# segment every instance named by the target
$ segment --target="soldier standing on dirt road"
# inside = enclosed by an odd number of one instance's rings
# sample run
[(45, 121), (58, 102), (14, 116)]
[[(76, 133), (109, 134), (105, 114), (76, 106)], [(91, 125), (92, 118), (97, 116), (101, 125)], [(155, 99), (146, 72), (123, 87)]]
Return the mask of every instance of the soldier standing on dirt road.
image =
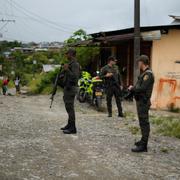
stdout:
[(142, 136), (141, 140), (135, 143), (135, 145), (136, 147), (132, 149), (132, 152), (147, 152), (147, 147), (150, 130), (149, 115), (149, 111), (151, 104), (150, 100), (152, 93), (154, 82), (154, 77), (153, 73), (149, 67), (149, 60), (148, 56), (144, 55), (141, 55), (138, 60), (138, 63), (141, 73), (138, 78), (138, 80), (135, 86), (134, 87), (132, 86), (129, 87), (129, 90), (133, 92), (136, 100), (137, 110), (139, 122), (141, 130)]
[(107, 101), (108, 117), (112, 117), (112, 97), (115, 96), (116, 102), (118, 109), (118, 116), (120, 117), (124, 117), (122, 110), (121, 99), (121, 95), (122, 85), (121, 76), (119, 72), (117, 65), (116, 67), (116, 62), (117, 60), (112, 56), (111, 55), (108, 59), (108, 64), (104, 66), (101, 70), (101, 75), (104, 80), (105, 78), (106, 93)]
[(68, 134), (74, 134), (77, 132), (76, 127), (75, 121), (75, 117), (74, 102), (77, 91), (78, 80), (79, 78), (80, 72), (80, 68), (79, 64), (76, 59), (76, 51), (72, 48), (68, 50), (66, 54), (67, 58), (69, 61), (69, 63), (64, 65), (64, 80), (63, 78), (64, 84), (64, 94), (63, 98), (65, 105), (66, 110), (68, 114), (68, 122), (66, 126), (60, 129), (63, 130), (63, 133)]

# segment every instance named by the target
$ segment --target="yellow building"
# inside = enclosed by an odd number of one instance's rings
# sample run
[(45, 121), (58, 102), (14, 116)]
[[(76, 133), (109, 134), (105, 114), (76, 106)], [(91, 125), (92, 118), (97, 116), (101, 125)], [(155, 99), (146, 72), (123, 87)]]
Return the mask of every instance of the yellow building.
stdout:
[[(149, 56), (151, 61), (151, 67), (155, 75), (155, 84), (152, 97), (152, 107), (157, 108), (166, 109), (172, 107), (180, 107), (180, 17), (172, 16), (175, 20), (172, 24), (168, 25), (159, 26), (155, 26), (141, 27), (141, 34), (142, 38), (141, 43), (141, 54), (145, 54)], [(133, 84), (134, 79), (133, 75), (134, 67), (133, 43), (134, 33), (134, 28), (129, 28), (116, 31), (103, 32), (92, 34), (93, 42), (99, 43), (101, 47), (101, 59), (98, 65), (100, 66), (99, 68), (105, 64), (106, 60), (109, 55), (115, 55), (119, 61), (119, 66), (122, 71), (123, 75), (124, 87)]]
[(170, 29), (168, 33), (163, 35), (162, 34), (161, 40), (155, 40), (153, 41), (152, 50), (152, 68), (155, 74), (156, 79), (153, 96), (152, 100), (153, 102), (154, 107), (166, 108), (169, 106), (173, 106), (180, 107), (180, 29)]

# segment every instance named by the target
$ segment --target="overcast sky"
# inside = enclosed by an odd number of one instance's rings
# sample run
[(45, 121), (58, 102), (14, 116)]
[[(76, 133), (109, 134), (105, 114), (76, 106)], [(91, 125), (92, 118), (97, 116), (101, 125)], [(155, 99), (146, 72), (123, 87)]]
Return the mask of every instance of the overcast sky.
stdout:
[[(12, 19), (17, 21), (14, 23), (9, 23), (3, 27), (4, 23), (0, 22), (0, 32), (4, 36), (0, 39), (15, 40), (13, 39), (21, 40), (26, 42), (31, 41), (63, 41), (70, 36), (72, 32), (80, 28), (85, 29), (88, 33), (119, 29), (131, 27), (133, 26), (134, 0), (0, 0), (0, 19)], [(172, 19), (168, 17), (169, 14), (180, 15), (180, 0), (141, 0), (141, 25), (162, 25), (171, 23)]]

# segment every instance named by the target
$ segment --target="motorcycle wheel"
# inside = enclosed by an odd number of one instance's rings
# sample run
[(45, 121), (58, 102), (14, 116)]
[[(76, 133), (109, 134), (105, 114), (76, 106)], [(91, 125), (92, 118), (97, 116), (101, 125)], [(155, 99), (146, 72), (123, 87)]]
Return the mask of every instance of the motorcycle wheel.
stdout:
[(80, 89), (78, 93), (78, 99), (80, 103), (84, 103), (86, 100), (86, 94), (84, 89)]
[(98, 111), (101, 111), (102, 109), (102, 97), (96, 97), (96, 106)]

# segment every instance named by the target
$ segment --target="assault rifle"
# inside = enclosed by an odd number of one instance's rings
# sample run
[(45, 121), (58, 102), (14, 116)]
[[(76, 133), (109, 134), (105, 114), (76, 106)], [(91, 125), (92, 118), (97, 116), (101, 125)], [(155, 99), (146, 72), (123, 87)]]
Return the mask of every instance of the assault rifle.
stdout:
[(55, 82), (53, 86), (53, 88), (50, 99), (51, 99), (50, 108), (52, 108), (53, 100), (54, 102), (54, 97), (57, 91), (58, 85), (63, 88), (63, 84), (64, 72), (62, 71), (63, 67), (63, 65), (61, 65), (60, 68), (59, 72), (56, 76)]
[(129, 90), (125, 89), (123, 91), (122, 101), (123, 100), (133, 101), (134, 95), (135, 97), (134, 91)]

